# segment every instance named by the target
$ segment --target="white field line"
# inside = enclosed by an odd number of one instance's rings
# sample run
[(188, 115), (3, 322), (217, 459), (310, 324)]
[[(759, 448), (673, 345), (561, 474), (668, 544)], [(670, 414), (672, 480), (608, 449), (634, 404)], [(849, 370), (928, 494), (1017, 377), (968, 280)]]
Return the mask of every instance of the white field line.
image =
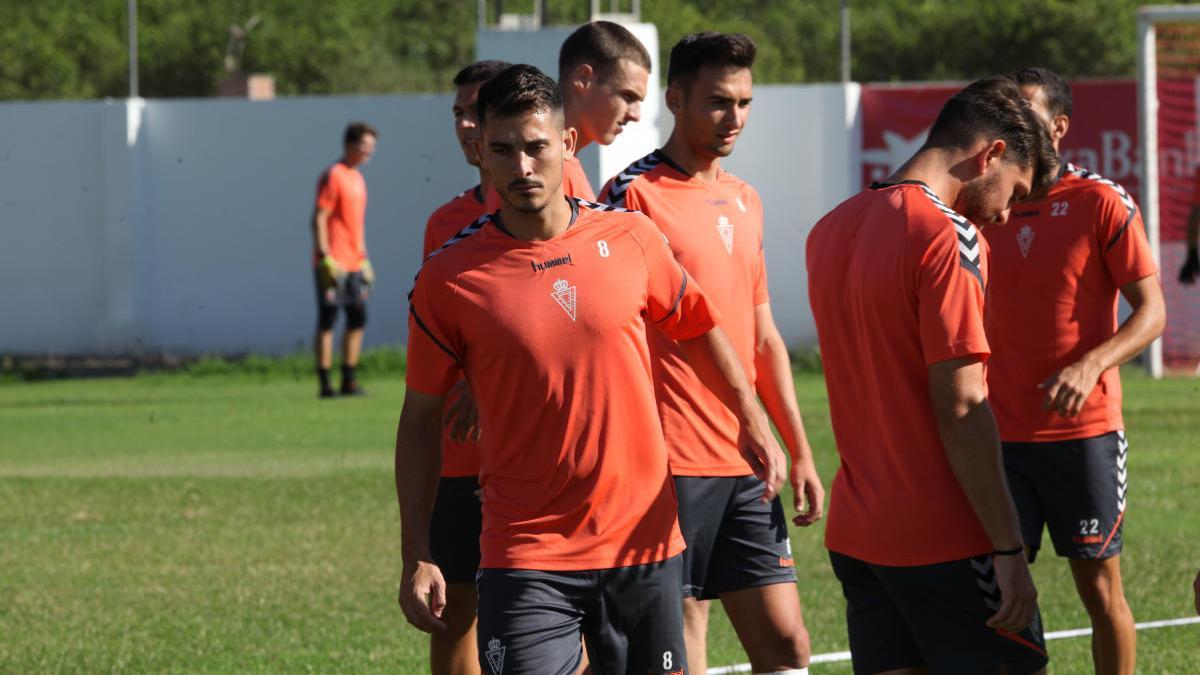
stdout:
[[(1183, 618), (1146, 622), (1134, 624), (1137, 630), (1144, 630), (1200, 623), (1200, 617), (1185, 617)], [(851, 660), (851, 653), (846, 651), (813, 655), (810, 660), (810, 665), (824, 663), (847, 661)], [(1066, 639), (1092, 635), (1092, 628), (1079, 628), (1052, 632), (1045, 635), (1046, 640)], [(749, 663), (709, 668), (706, 675), (723, 675), (735, 673), (747, 673), (752, 672)]]

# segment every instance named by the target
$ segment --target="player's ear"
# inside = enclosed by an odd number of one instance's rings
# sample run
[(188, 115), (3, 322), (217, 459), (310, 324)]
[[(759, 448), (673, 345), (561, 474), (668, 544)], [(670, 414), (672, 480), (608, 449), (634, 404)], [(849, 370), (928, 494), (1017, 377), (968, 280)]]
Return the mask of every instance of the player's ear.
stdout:
[(572, 73), (571, 82), (571, 86), (576, 93), (582, 93), (588, 89), (593, 83), (595, 72), (591, 64), (583, 63), (576, 66)]
[(684, 93), (681, 86), (677, 83), (668, 86), (665, 95), (665, 100), (668, 110), (673, 114), (679, 114), (683, 107), (684, 97)]
[(1064, 137), (1069, 129), (1069, 117), (1065, 115), (1056, 115), (1053, 120), (1051, 131), (1051, 139), (1056, 143)]
[(993, 167), (1003, 159), (1007, 144), (1003, 139), (993, 139), (982, 149), (976, 157), (977, 168), (980, 176), (990, 168)]
[(578, 138), (576, 129), (573, 127), (563, 128), (564, 155), (564, 159), (569, 159), (573, 157), (575, 152)]

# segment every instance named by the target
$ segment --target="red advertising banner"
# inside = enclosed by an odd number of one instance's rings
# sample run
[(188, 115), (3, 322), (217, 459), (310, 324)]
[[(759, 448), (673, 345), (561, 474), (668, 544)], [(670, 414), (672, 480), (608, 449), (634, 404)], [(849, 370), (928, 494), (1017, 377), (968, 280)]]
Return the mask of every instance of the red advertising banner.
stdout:
[[(1122, 185), (1136, 198), (1139, 191), (1136, 81), (1131, 80), (1071, 82), (1074, 105), (1069, 132), (1062, 142), (1061, 153), (1066, 160), (1090, 169)], [(942, 105), (960, 86), (867, 86), (862, 89), (861, 105), (863, 126), (863, 185), (888, 175), (919, 148)]]

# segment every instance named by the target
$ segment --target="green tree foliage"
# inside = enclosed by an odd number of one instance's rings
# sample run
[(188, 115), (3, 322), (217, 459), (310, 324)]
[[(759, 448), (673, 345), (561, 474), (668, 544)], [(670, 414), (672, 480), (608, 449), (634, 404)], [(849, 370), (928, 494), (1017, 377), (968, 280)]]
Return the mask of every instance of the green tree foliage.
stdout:
[[(231, 25), (259, 16), (243, 59), (244, 70), (274, 74), (278, 91), (284, 95), (446, 90), (453, 73), (474, 56), (475, 1), (456, 0), (139, 0), (140, 93), (149, 97), (209, 96), (225, 73), (223, 61)], [(1030, 64), (1046, 65), (1070, 77), (1133, 75), (1135, 66), (1135, 12), (1140, 0), (852, 0), (853, 78), (864, 82), (966, 79)], [(0, 99), (120, 97), (127, 93), (126, 0), (0, 0)], [(813, 82), (839, 79), (839, 0), (643, 0), (643, 18), (658, 25), (664, 60), (671, 45), (685, 33), (702, 30), (738, 31), (751, 35), (761, 48), (755, 77), (761, 82)], [(587, 19), (588, 0), (548, 0), (547, 10), (550, 23), (577, 23)], [(531, 13), (534, 0), (507, 0), (505, 11)]]

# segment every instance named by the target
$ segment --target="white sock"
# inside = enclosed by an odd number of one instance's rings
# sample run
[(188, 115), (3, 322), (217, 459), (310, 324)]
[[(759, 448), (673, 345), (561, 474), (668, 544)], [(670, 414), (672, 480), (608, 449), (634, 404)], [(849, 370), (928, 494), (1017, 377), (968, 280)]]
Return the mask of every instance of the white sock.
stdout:
[(809, 671), (807, 667), (804, 668), (784, 670), (780, 671), (774, 671), (771, 673), (755, 673), (752, 675), (809, 675)]

